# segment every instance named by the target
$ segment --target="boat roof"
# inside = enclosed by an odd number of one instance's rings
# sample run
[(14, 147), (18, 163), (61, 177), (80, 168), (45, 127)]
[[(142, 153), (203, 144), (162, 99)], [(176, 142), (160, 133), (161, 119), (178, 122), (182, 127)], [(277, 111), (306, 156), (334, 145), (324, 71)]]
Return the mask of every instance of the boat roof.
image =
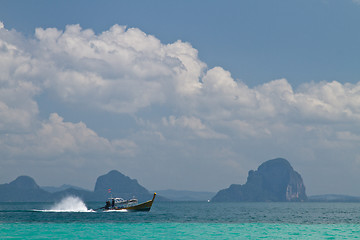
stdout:
[(118, 204), (124, 204), (133, 203), (137, 203), (138, 201), (138, 200), (134, 198), (129, 200), (125, 200), (122, 198), (115, 198), (111, 197), (113, 198), (107, 198), (111, 201), (113, 201)]

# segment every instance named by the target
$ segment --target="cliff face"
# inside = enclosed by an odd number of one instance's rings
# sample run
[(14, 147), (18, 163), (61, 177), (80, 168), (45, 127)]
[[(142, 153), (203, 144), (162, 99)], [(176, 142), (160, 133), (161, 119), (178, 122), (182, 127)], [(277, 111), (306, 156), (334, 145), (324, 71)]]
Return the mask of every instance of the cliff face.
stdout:
[(305, 191), (305, 187), (300, 174), (293, 170), (290, 164), (287, 160), (280, 158), (270, 160), (260, 165), (256, 171), (251, 170), (249, 173), (246, 184), (242, 185), (236, 184), (232, 184), (229, 188), (219, 191), (211, 201), (272, 201), (276, 202), (293, 201), (306, 201), (307, 197)]

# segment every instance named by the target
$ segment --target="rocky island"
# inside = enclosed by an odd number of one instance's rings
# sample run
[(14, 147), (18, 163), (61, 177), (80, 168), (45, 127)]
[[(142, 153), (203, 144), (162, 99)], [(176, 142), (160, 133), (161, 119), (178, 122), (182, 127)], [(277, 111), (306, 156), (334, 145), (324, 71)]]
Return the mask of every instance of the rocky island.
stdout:
[[(147, 189), (140, 185), (136, 179), (132, 179), (115, 170), (113, 170), (108, 173), (97, 178), (97, 179), (94, 191), (90, 191), (72, 187), (53, 192), (46, 191), (39, 186), (37, 184), (34, 179), (28, 176), (20, 176), (10, 183), (0, 184), (0, 202), (41, 202), (56, 201), (62, 198), (70, 195), (73, 196), (77, 196), (86, 201), (103, 201), (112, 195), (127, 198), (131, 198), (135, 196), (141, 201), (147, 200), (152, 198), (152, 196)], [(158, 197), (160, 200), (164, 198)]]
[(256, 171), (253, 170), (249, 171), (247, 181), (244, 185), (236, 184), (232, 184), (229, 188), (221, 190), (213, 197), (211, 201), (216, 202), (262, 202), (266, 201), (279, 202), (306, 201), (307, 197), (305, 192), (305, 188), (301, 175), (295, 171), (287, 160), (282, 158), (278, 158), (267, 161), (260, 165)]
[(108, 173), (104, 175), (98, 177), (95, 186), (93, 194), (93, 199), (99, 201), (104, 200), (104, 196), (109, 196), (109, 194), (115, 197), (118, 196), (127, 199), (133, 198), (134, 196), (141, 201), (147, 200), (152, 198), (152, 196), (146, 188), (140, 185), (136, 179), (132, 179), (129, 177), (124, 175), (118, 171), (113, 170)]
[(28, 202), (43, 201), (47, 201), (51, 199), (52, 194), (40, 188), (32, 178), (27, 176), (20, 176), (13, 181), (9, 183), (4, 184), (0, 184), (0, 202)]

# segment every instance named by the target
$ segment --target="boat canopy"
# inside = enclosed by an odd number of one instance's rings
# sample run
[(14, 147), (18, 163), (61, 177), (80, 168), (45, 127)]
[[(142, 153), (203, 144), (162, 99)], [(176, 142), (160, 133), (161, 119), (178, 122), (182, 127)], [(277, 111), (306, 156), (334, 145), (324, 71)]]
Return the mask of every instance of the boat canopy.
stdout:
[(113, 201), (114, 199), (115, 204), (137, 204), (138, 202), (138, 200), (136, 199), (125, 200), (122, 198), (109, 198), (110, 201)]

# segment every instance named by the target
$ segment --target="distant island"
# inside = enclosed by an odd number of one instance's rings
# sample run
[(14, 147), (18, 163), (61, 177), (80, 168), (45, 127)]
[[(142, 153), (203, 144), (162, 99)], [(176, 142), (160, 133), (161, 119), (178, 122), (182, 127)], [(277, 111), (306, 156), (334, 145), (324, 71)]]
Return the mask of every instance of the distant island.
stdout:
[[(117, 196), (124, 198), (131, 198), (135, 196), (139, 201), (144, 201), (150, 199), (153, 195), (146, 188), (140, 185), (136, 179), (132, 179), (116, 170), (112, 170), (106, 174), (98, 177), (93, 191), (87, 190), (76, 186), (65, 184), (59, 187), (47, 186), (40, 187), (35, 181), (34, 179), (28, 176), (20, 176), (10, 183), (0, 184), (0, 202), (53, 202), (70, 195), (79, 197), (85, 201), (105, 201), (110, 195)], [(216, 194), (213, 192), (201, 192), (177, 190), (158, 190), (157, 201), (206, 201), (211, 198)]]
[[(13, 181), (7, 184), (0, 184), (0, 202), (42, 202), (55, 201), (69, 195), (77, 196), (86, 201), (104, 201), (112, 194), (115, 196), (120, 196), (124, 198), (131, 198), (135, 196), (141, 201), (144, 201), (152, 198), (152, 193), (138, 183), (137, 180), (129, 178), (118, 171), (113, 170), (108, 173), (97, 178), (97, 179), (94, 191), (85, 190), (77, 187), (71, 186), (67, 188), (60, 188), (58, 192), (54, 187), (46, 187), (43, 189), (37, 185), (34, 179), (28, 176), (20, 176)], [(160, 195), (156, 200), (165, 200)], [(43, 190), (48, 189), (49, 191)]]
[(310, 196), (308, 197), (308, 201), (313, 202), (360, 202), (360, 197), (356, 196), (343, 195), (339, 194), (325, 194), (323, 195), (316, 195)]
[[(158, 194), (157, 201), (207, 201), (211, 198), (211, 202), (298, 202), (306, 201), (315, 202), (360, 202), (360, 197), (335, 194), (316, 195), (307, 197), (304, 184), (301, 175), (295, 171), (287, 160), (282, 158), (277, 158), (265, 162), (259, 166), (257, 170), (250, 170), (245, 184), (231, 184), (229, 188), (221, 190), (216, 193), (210, 192), (200, 192), (180, 190), (162, 190), (156, 191)], [(148, 191), (145, 187), (141, 186), (136, 179), (132, 179), (116, 170), (112, 170), (106, 174), (98, 177), (93, 191), (70, 185), (63, 185), (59, 187), (46, 186), (41, 187), (36, 183), (34, 179), (28, 176), (20, 176), (10, 183), (0, 184), (0, 202), (53, 202), (70, 195), (79, 197), (85, 201), (104, 201), (111, 195), (126, 198), (131, 198), (135, 196), (140, 201), (145, 201), (151, 198), (153, 193)]]
[(180, 190), (175, 190), (170, 189), (166, 190), (158, 190), (154, 192), (156, 192), (162, 196), (170, 200), (175, 201), (207, 201), (211, 199), (215, 194), (215, 192), (205, 192)]
[(263, 202), (270, 201), (275, 202), (298, 201), (307, 201), (307, 196), (305, 192), (305, 187), (301, 175), (295, 171), (287, 160), (282, 158), (278, 158), (267, 161), (260, 165), (256, 171), (250, 170), (248, 176), (247, 181), (244, 185), (236, 184), (232, 184), (229, 188), (221, 190), (213, 197), (211, 201), (216, 202)]

